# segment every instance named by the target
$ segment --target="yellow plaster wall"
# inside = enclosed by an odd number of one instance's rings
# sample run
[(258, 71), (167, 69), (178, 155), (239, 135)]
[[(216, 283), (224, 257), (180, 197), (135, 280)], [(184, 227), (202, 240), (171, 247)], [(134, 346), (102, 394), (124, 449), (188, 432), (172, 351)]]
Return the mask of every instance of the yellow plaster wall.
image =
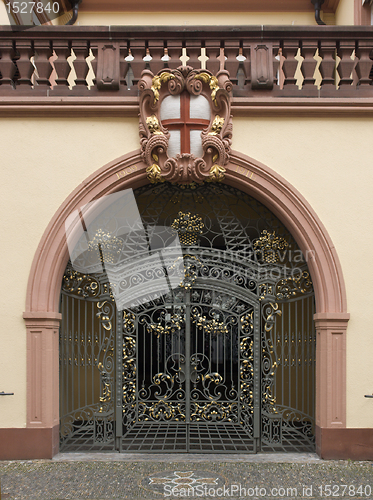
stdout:
[(72, 119), (8, 119), (0, 121), (1, 161), (0, 211), (1, 215), (1, 251), (0, 282), (3, 288), (3, 299), (0, 305), (0, 371), (1, 391), (14, 392), (15, 396), (3, 397), (0, 401), (0, 427), (23, 427), (26, 423), (26, 332), (22, 315), (25, 309), (26, 288), (32, 260), (43, 233), (54, 214), (65, 199), (87, 176), (113, 159), (139, 147), (137, 120), (99, 118), (95, 119), (76, 118)]
[(354, 25), (354, 0), (340, 0), (336, 12), (335, 16), (337, 25)]
[(373, 373), (371, 369), (373, 348), (373, 337), (368, 318), (372, 300), (373, 269), (370, 265), (373, 241), (373, 237), (370, 230), (373, 226), (373, 172), (371, 166), (373, 154), (373, 144), (367, 132), (371, 124), (371, 118), (283, 118), (234, 118), (233, 147), (262, 162), (278, 172), (295, 186), (311, 205), (322, 221), (332, 239), (341, 262), (347, 290), (348, 311), (351, 315), (347, 333), (347, 427), (373, 427), (373, 414), (371, 401), (363, 396), (373, 392)]
[(78, 25), (142, 25), (146, 26), (159, 25), (174, 25), (178, 26), (185, 25), (315, 25), (314, 12), (306, 12), (262, 13), (238, 12), (231, 13), (227, 12), (215, 13), (203, 13), (183, 12), (179, 13), (145, 12), (147, 13), (138, 12), (122, 13), (124, 12), (110, 13), (98, 13), (80, 12), (78, 20)]
[[(373, 144), (367, 134), (371, 122), (370, 118), (346, 118), (252, 117), (234, 119), (233, 148), (259, 160), (278, 172), (296, 187), (312, 206), (329, 232), (341, 261), (347, 290), (348, 307), (351, 317), (347, 335), (347, 426), (352, 427), (373, 427), (372, 401), (362, 396), (373, 392), (373, 373), (371, 369), (373, 342), (369, 321), (372, 299), (373, 270), (369, 265), (373, 243), (371, 228), (373, 224), (372, 170)], [(0, 370), (1, 390), (15, 392), (15, 397), (1, 398), (0, 427), (23, 427), (26, 420), (26, 356), (25, 329), (22, 316), (25, 306), (25, 296), (30, 267), (38, 244), (47, 225), (62, 202), (82, 180), (107, 163), (139, 146), (137, 119), (101, 118), (50, 119), (42, 117), (38, 119), (8, 119), (0, 121), (0, 136), (2, 141), (0, 198), (1, 222), (1, 255), (0, 280), (6, 292), (6, 300), (1, 301), (0, 352)]]
[(0, 26), (7, 25), (9, 25), (10, 24), (9, 19), (6, 8), (6, 5), (0, 0)]
[[(186, 25), (296, 25), (316, 25), (313, 11), (307, 12), (274, 12), (270, 13), (266, 12), (239, 12), (202, 13), (184, 12), (179, 13), (161, 12), (116, 12), (112, 13), (88, 12), (80, 11), (76, 25), (84, 26), (131, 25), (146, 25), (150, 26), (155, 25), (179, 26)], [(352, 21), (349, 21), (350, 10), (348, 2), (352, 0), (341, 0), (341, 3), (347, 4), (342, 8), (338, 8), (339, 15), (338, 20), (334, 14), (322, 14), (321, 16), (327, 24), (331, 25), (336, 24), (353, 24), (353, 8), (352, 11)], [(7, 13), (5, 4), (0, 0), (0, 25), (10, 25)], [(52, 24), (57, 24), (64, 25), (69, 19), (71, 15), (67, 14), (54, 20)]]

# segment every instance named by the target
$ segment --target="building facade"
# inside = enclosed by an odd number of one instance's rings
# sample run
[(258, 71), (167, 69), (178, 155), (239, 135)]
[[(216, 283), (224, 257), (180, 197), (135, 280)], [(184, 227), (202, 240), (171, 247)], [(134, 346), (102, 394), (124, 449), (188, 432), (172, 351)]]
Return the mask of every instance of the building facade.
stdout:
[[(369, 267), (372, 190), (370, 123), (373, 108), (372, 61), (373, 40), (370, 5), (351, 0), (325, 0), (320, 9), (309, 1), (266, 2), (266, 12), (259, 1), (214, 4), (214, 12), (206, 11), (195, 1), (180, 9), (165, 2), (138, 10), (128, 3), (82, 0), (74, 26), (64, 26), (72, 13), (37, 20), (46, 25), (19, 29), (9, 25), (8, 6), (0, 5), (0, 102), (2, 149), (2, 282), (6, 288), (1, 327), (0, 459), (49, 458), (60, 451), (202, 452), (315, 451), (323, 458), (373, 459), (372, 371), (369, 364), (373, 345), (369, 324), (372, 272)], [(319, 13), (326, 25), (316, 25)], [(16, 24), (27, 22), (13, 14)]]

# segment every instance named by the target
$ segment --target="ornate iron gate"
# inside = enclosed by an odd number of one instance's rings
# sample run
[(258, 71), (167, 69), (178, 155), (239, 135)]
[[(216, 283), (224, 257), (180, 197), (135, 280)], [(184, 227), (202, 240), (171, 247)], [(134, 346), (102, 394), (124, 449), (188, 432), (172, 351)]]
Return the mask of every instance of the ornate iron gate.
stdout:
[[(122, 383), (124, 399), (123, 404), (123, 428), (118, 428), (118, 436), (123, 432), (120, 443), (121, 450), (136, 451), (189, 451), (193, 452), (224, 451), (255, 451), (254, 417), (259, 422), (259, 403), (260, 385), (254, 382), (254, 358), (259, 359), (258, 353), (254, 356), (254, 343), (260, 349), (259, 337), (254, 340), (254, 331), (258, 337), (259, 329), (253, 327), (258, 318), (258, 308), (248, 302), (244, 294), (231, 292), (222, 286), (213, 286), (208, 280), (197, 283), (192, 289), (182, 289), (173, 296), (169, 295), (137, 308), (135, 314), (124, 313), (122, 345), (131, 347), (125, 350), (124, 368)], [(134, 387), (133, 370), (125, 368), (137, 364), (137, 390), (131, 392), (132, 396), (128, 402), (129, 388)]]
[[(161, 260), (149, 259), (149, 250), (135, 231), (129, 234), (108, 233), (106, 221), (115, 217), (116, 209), (112, 205), (95, 220), (96, 233), (112, 241), (105, 251), (115, 248), (115, 255), (106, 260), (106, 273), (82, 274), (68, 266), (64, 277), (61, 306), (62, 316), (60, 360), (61, 450), (113, 450), (137, 452), (212, 452), (301, 451), (314, 449), (314, 378), (315, 338), (313, 324), (313, 291), (305, 260), (288, 231), (265, 207), (242, 192), (227, 186), (202, 185), (180, 186), (164, 184), (156, 187), (147, 186), (136, 191), (136, 200), (146, 232), (146, 242), (157, 239), (158, 248), (164, 248)], [(179, 236), (183, 257), (165, 244), (176, 230)], [(124, 302), (113, 300), (125, 294), (133, 298)], [(163, 290), (159, 289), (160, 277), (169, 285)], [(139, 282), (144, 286), (140, 299), (136, 289)], [(175, 285), (179, 272), (181, 267), (183, 279)], [(131, 245), (136, 251), (136, 259), (130, 251)]]

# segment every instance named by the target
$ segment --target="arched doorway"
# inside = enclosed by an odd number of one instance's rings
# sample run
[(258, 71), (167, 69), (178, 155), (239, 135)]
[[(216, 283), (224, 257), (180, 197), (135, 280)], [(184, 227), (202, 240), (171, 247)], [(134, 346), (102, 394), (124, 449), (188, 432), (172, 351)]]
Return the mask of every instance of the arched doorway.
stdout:
[[(308, 253), (310, 257), (307, 263), (311, 274), (315, 294), (316, 358), (316, 450), (322, 457), (332, 457), (330, 443), (335, 433), (346, 426), (346, 366), (345, 351), (346, 333), (348, 318), (345, 288), (342, 271), (335, 248), (325, 228), (310, 205), (293, 186), (270, 168), (240, 153), (232, 152), (229, 163), (226, 167), (226, 183), (246, 192), (269, 208), (286, 226), (298, 244), (304, 255)], [(61, 282), (69, 258), (66, 241), (65, 222), (72, 212), (93, 200), (122, 189), (134, 189), (147, 183), (146, 166), (142, 161), (138, 150), (106, 165), (93, 174), (74, 190), (61, 206), (49, 224), (36, 251), (29, 278), (24, 316), (27, 332), (27, 435), (28, 443), (40, 450), (39, 458), (52, 457), (59, 450), (59, 390), (58, 386), (59, 358), (58, 332), (61, 319), (60, 309)], [(41, 438), (44, 444), (40, 449)]]
[(315, 447), (315, 364), (314, 293), (305, 257), (286, 227), (264, 205), (245, 193), (231, 186), (211, 184), (181, 186), (166, 183), (155, 186), (143, 186), (133, 192), (140, 219), (129, 209), (127, 191), (124, 201), (119, 192), (92, 221), (76, 244), (64, 275), (61, 296), (60, 381), (61, 451), (115, 450), (137, 452), (205, 452), (312, 451)]

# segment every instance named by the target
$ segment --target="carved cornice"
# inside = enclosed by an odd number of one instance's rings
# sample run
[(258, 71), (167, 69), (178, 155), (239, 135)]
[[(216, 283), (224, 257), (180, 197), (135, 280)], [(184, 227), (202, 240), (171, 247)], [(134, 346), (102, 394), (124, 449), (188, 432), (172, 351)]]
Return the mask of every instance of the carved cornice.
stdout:
[[(185, 183), (209, 181), (218, 182), (223, 180), (225, 171), (224, 166), (229, 162), (232, 134), (232, 122), (230, 98), (229, 93), (232, 88), (228, 72), (223, 70), (215, 76), (207, 70), (194, 70), (190, 67), (184, 66), (174, 70), (168, 69), (161, 70), (156, 76), (148, 70), (143, 71), (142, 78), (139, 82), (140, 96), (140, 121), (139, 128), (142, 159), (148, 166), (148, 179), (153, 183), (167, 180), (171, 182)], [(202, 95), (209, 101), (211, 109), (211, 119), (209, 124), (201, 133), (203, 155), (199, 159), (190, 153), (182, 153), (170, 158), (167, 153), (170, 135), (166, 127), (161, 124), (160, 110), (163, 99), (169, 95), (179, 95), (184, 91), (196, 96)]]

